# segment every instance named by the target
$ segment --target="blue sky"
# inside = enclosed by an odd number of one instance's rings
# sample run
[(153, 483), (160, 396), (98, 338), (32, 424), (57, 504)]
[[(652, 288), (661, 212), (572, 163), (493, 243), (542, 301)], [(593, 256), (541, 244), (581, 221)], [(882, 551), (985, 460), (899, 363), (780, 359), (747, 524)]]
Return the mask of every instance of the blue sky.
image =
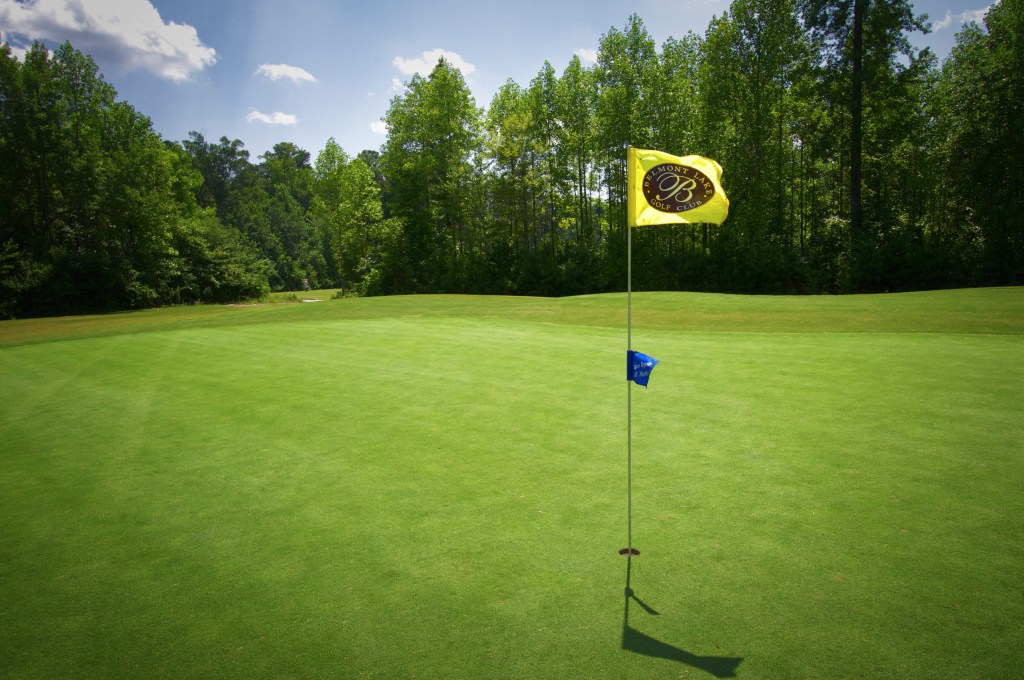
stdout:
[[(589, 65), (601, 36), (612, 27), (623, 28), (630, 13), (638, 13), (659, 45), (670, 36), (681, 37), (691, 30), (703, 34), (711, 17), (728, 9), (728, 0), (639, 0), (631, 2), (604, 0), (459, 0), (362, 2), (335, 0), (0, 0), (0, 33), (18, 52), (37, 38), (52, 46), (68, 39), (80, 50), (92, 55), (121, 98), (152, 119), (155, 128), (165, 139), (182, 140), (194, 129), (213, 142), (222, 136), (242, 140), (254, 159), (280, 141), (290, 141), (310, 152), (314, 159), (331, 136), (350, 154), (379, 147), (386, 137), (380, 120), (402, 83), (418, 71), (427, 75), (441, 53), (461, 68), (478, 106), (486, 107), (496, 90), (509, 77), (526, 86), (548, 59), (560, 74), (575, 52)], [(917, 0), (915, 11), (929, 14), (934, 32), (912, 40), (917, 46), (929, 46), (944, 59), (963, 21), (982, 17), (988, 0)]]

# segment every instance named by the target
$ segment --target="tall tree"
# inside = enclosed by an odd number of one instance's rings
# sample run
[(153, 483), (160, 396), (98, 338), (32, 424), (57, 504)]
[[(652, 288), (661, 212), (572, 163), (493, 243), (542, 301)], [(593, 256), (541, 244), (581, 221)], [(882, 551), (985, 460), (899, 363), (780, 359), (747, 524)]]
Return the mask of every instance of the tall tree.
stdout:
[[(908, 40), (909, 33), (927, 30), (924, 16), (915, 16), (909, 0), (799, 0), (798, 7), (819, 58), (818, 78), (827, 101), (837, 110), (833, 114), (833, 138), (845, 141), (845, 163), (840, 162), (840, 180), (848, 189), (848, 207), (845, 211), (850, 224), (850, 242), (854, 263), (852, 273), (854, 287), (872, 289), (884, 285), (881, 275), (884, 268), (873, 252), (884, 215), (872, 212), (878, 202), (874, 199), (868, 212), (864, 202), (864, 162), (867, 157), (880, 158), (886, 153), (882, 145), (900, 142), (876, 135), (876, 121), (891, 104), (905, 100), (908, 81), (920, 75), (931, 61), (930, 52), (915, 52)], [(902, 87), (895, 91), (890, 85), (899, 81)]]
[(394, 97), (385, 118), (390, 132), (381, 157), (381, 169), (388, 187), (390, 206), (395, 216), (402, 218), (405, 226), (406, 251), (411, 278), (424, 290), (438, 290), (453, 284), (460, 278), (460, 261), (474, 242), (476, 211), (468, 202), (472, 184), (478, 180), (473, 160), (480, 149), (480, 113), (460, 71), (442, 57), (426, 79), (417, 74), (407, 84), (407, 92)]
[(570, 179), (570, 189), (573, 201), (572, 218), (576, 228), (577, 240), (585, 252), (591, 252), (594, 245), (594, 229), (591, 199), (593, 188), (592, 178), (593, 166), (591, 151), (595, 132), (594, 128), (593, 113), (596, 102), (596, 90), (592, 72), (584, 68), (578, 56), (574, 55), (558, 81), (555, 100), (556, 116), (559, 122), (559, 144), (557, 150), (560, 162)]
[[(521, 254), (529, 250), (531, 241), (530, 195), (532, 190), (531, 170), (533, 166), (532, 116), (524, 90), (514, 81), (509, 80), (501, 86), (493, 98), (487, 111), (485, 126), (487, 134), (485, 153), (490, 163), (492, 195), (496, 222), (504, 228), (492, 237), (503, 241), (502, 245)], [(513, 263), (505, 261), (506, 270), (511, 270)]]
[(249, 153), (239, 139), (231, 140), (222, 136), (217, 144), (207, 142), (199, 132), (191, 131), (188, 139), (182, 142), (192, 161), (193, 166), (201, 173), (204, 181), (197, 189), (197, 198), (201, 205), (215, 208), (218, 216), (223, 219), (226, 215), (228, 196), (237, 181), (250, 169)]
[(862, 187), (863, 131), (863, 95), (864, 75), (863, 71), (864, 51), (864, 15), (866, 10), (867, 0), (853, 0), (852, 34), (851, 45), (851, 85), (850, 108), (851, 121), (850, 134), (850, 217), (851, 234), (854, 240), (853, 247), (855, 253), (863, 251), (863, 220)]
[(718, 232), (719, 268), (727, 277), (718, 284), (736, 291), (766, 290), (781, 293), (793, 284), (796, 255), (787, 226), (786, 206), (791, 182), (789, 159), (792, 147), (792, 135), (797, 123), (797, 109), (791, 91), (798, 74), (805, 69), (808, 52), (791, 0), (735, 0), (729, 11), (712, 23), (704, 42), (706, 48), (699, 89), (705, 96), (703, 107), (709, 128), (715, 130), (710, 153), (727, 168), (728, 186), (733, 205), (729, 222)]
[(656, 99), (656, 45), (639, 16), (633, 13), (628, 20), (625, 31), (612, 29), (601, 37), (594, 73), (597, 90), (595, 117), (597, 132), (595, 139), (599, 163), (602, 167), (615, 228), (621, 230), (625, 222), (625, 197), (626, 193), (625, 150), (629, 147), (649, 147), (652, 141), (653, 104)]
[[(937, 192), (936, 219), (944, 222), (943, 239), (954, 252), (969, 253), (973, 243), (981, 260), (976, 283), (1004, 285), (1024, 283), (1024, 228), (1019, 217), (1024, 211), (1024, 67), (1024, 1), (1004, 0), (990, 7), (983, 26), (969, 23), (959, 35), (949, 59), (945, 62), (931, 101), (935, 119), (936, 159), (946, 171)], [(959, 266), (972, 269), (970, 262), (960, 261)]]
[[(656, 45), (639, 16), (633, 13), (628, 19), (625, 31), (612, 29), (601, 37), (594, 72), (597, 95), (595, 111), (595, 158), (603, 184), (606, 207), (602, 212), (608, 235), (606, 239), (608, 286), (620, 288), (626, 269), (626, 148), (631, 147), (649, 148), (653, 140), (652, 127), (654, 119), (653, 103), (656, 99), (657, 61)], [(638, 233), (640, 243), (656, 236)]]
[(379, 293), (388, 290), (392, 284), (388, 277), (393, 273), (387, 270), (388, 259), (395, 247), (402, 223), (396, 218), (385, 219), (381, 204), (380, 189), (375, 180), (373, 171), (362, 158), (357, 157), (340, 171), (340, 197), (332, 216), (332, 241), (341, 276), (361, 293)]

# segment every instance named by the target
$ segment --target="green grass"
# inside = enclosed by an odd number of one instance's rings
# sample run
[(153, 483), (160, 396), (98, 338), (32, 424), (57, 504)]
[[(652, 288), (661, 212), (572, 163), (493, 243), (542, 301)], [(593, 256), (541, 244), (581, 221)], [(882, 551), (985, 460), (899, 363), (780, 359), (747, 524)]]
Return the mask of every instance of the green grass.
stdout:
[(0, 323), (0, 677), (9, 678), (105, 677), (632, 678), (735, 676), (745, 678), (1017, 678), (1024, 668), (1024, 288), (871, 296), (797, 298), (648, 293), (634, 295), (634, 347), (661, 359), (648, 390), (634, 389), (634, 542), (643, 554), (630, 565), (629, 629), (624, 631), (625, 541), (625, 297), (617, 295), (557, 299), (432, 296), (345, 300), (238, 307), (193, 307)]

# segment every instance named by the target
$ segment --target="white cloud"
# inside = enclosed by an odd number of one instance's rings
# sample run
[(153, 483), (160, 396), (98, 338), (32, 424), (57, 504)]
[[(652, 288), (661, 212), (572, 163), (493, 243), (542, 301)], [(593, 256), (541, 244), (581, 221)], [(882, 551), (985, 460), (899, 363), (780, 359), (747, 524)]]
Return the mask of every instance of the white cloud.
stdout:
[(145, 70), (176, 82), (183, 81), (217, 61), (216, 51), (202, 43), (195, 28), (191, 25), (164, 21), (149, 0), (0, 0), (0, 24), (7, 40), (11, 34), (30, 40), (69, 41), (83, 53), (91, 54), (101, 65), (112, 65), (128, 70)]
[(949, 27), (952, 23), (953, 19), (950, 11), (947, 10), (945, 17), (942, 19), (933, 23), (932, 26), (932, 30), (936, 31), (945, 29)]
[(316, 83), (317, 79), (310, 73), (302, 68), (285, 64), (261, 64), (255, 73), (258, 75), (263, 75), (274, 81), (276, 81), (286, 77), (296, 84), (304, 81)]
[(439, 59), (443, 58), (456, 68), (462, 72), (463, 76), (468, 76), (476, 71), (475, 65), (469, 63), (459, 54), (438, 48), (423, 52), (420, 56), (408, 59), (398, 56), (394, 57), (393, 64), (403, 75), (408, 76), (418, 73), (422, 75), (428, 75), (436, 65)]
[(964, 23), (974, 22), (978, 23), (982, 23), (988, 12), (991, 7), (991, 4), (983, 8), (972, 10), (967, 10), (961, 15)]
[(593, 64), (597, 62), (598, 55), (597, 50), (583, 48), (579, 48), (573, 53), (579, 56), (580, 60), (585, 64)]
[(271, 125), (283, 125), (288, 126), (298, 124), (298, 119), (296, 115), (279, 112), (275, 112), (271, 114), (265, 114), (258, 111), (252, 111), (246, 116), (246, 121), (250, 123), (261, 123)]
[(388, 129), (386, 124), (382, 121), (378, 120), (373, 122), (369, 125), (369, 129), (374, 133), (382, 136), (386, 136)]
[(952, 14), (948, 9), (945, 17), (937, 21), (932, 24), (932, 30), (935, 31), (943, 30), (955, 25), (957, 27), (971, 22), (982, 23), (991, 6), (989, 5), (979, 9), (969, 10), (956, 14)]

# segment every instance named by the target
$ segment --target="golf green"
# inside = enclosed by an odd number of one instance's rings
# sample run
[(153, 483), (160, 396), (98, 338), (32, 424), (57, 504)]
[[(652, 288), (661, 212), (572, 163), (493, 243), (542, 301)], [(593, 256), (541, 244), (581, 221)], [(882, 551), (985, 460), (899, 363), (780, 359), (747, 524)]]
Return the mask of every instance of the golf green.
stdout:
[(0, 676), (9, 678), (105, 677), (642, 678), (1017, 678), (1024, 668), (1024, 288), (872, 296), (780, 298), (666, 293), (634, 294), (633, 347), (660, 359), (648, 389), (633, 387), (633, 538), (642, 555), (628, 561), (617, 553), (626, 543), (625, 295), (557, 299), (419, 296), (234, 307), (182, 307), (123, 314), (0, 322)]

